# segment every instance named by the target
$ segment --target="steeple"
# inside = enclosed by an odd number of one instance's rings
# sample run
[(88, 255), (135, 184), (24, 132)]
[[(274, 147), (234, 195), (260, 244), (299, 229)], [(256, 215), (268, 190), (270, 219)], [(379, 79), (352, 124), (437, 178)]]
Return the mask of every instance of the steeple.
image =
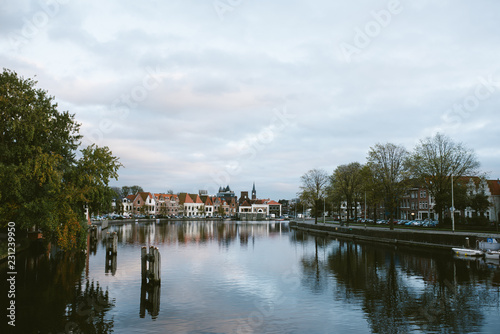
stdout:
[(255, 200), (256, 199), (256, 195), (255, 182), (253, 182), (252, 196), (252, 200)]

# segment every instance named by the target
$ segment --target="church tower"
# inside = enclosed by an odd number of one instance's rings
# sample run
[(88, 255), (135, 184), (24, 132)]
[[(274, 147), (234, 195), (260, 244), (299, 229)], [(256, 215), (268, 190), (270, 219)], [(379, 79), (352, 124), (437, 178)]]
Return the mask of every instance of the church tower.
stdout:
[(256, 200), (256, 193), (255, 186), (255, 182), (253, 183), (252, 196), (252, 200)]

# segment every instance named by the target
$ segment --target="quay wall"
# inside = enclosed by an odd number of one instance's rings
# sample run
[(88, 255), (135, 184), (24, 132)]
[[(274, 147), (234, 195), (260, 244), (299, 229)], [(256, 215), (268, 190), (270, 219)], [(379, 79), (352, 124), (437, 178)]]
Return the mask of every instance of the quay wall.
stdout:
[(478, 235), (468, 234), (462, 232), (458, 233), (435, 231), (402, 230), (400, 229), (392, 230), (384, 228), (365, 228), (358, 226), (349, 227), (327, 224), (317, 224), (291, 221), (290, 227), (298, 230), (325, 235), (337, 237), (348, 238), (355, 240), (360, 240), (415, 247), (422, 247), (446, 250), (451, 250), (452, 247), (463, 247), (467, 246), (467, 242), (466, 238), (469, 238), (469, 248), (476, 248), (476, 240), (482, 240), (485, 238)]

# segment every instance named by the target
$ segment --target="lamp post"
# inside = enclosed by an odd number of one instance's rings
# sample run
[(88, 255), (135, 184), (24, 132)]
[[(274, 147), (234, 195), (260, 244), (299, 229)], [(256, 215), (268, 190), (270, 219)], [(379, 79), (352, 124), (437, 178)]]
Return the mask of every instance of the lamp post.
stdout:
[(325, 196), (323, 199), (324, 204), (323, 211), (323, 224), (325, 224)]
[(367, 214), (366, 210), (367, 212), (367, 198), (366, 191), (365, 189), (364, 208), (364, 213), (365, 225), (366, 225)]
[(454, 203), (454, 198), (453, 181), (453, 169), (452, 167), (451, 176), (451, 189), (452, 205), (451, 209), (452, 219), (452, 232), (455, 232), (455, 227), (454, 210), (455, 212)]

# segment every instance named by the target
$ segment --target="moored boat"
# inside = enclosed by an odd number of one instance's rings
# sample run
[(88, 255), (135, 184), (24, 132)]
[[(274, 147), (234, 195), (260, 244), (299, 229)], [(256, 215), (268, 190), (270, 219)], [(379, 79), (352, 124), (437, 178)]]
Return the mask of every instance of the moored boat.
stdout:
[(484, 251), (484, 255), (486, 259), (489, 259), (500, 260), (500, 251), (489, 250), (485, 252)]
[(470, 256), (474, 257), (477, 256), (481, 256), (485, 253), (483, 251), (475, 249), (459, 248), (452, 248), (453, 252), (458, 255), (466, 256)]

